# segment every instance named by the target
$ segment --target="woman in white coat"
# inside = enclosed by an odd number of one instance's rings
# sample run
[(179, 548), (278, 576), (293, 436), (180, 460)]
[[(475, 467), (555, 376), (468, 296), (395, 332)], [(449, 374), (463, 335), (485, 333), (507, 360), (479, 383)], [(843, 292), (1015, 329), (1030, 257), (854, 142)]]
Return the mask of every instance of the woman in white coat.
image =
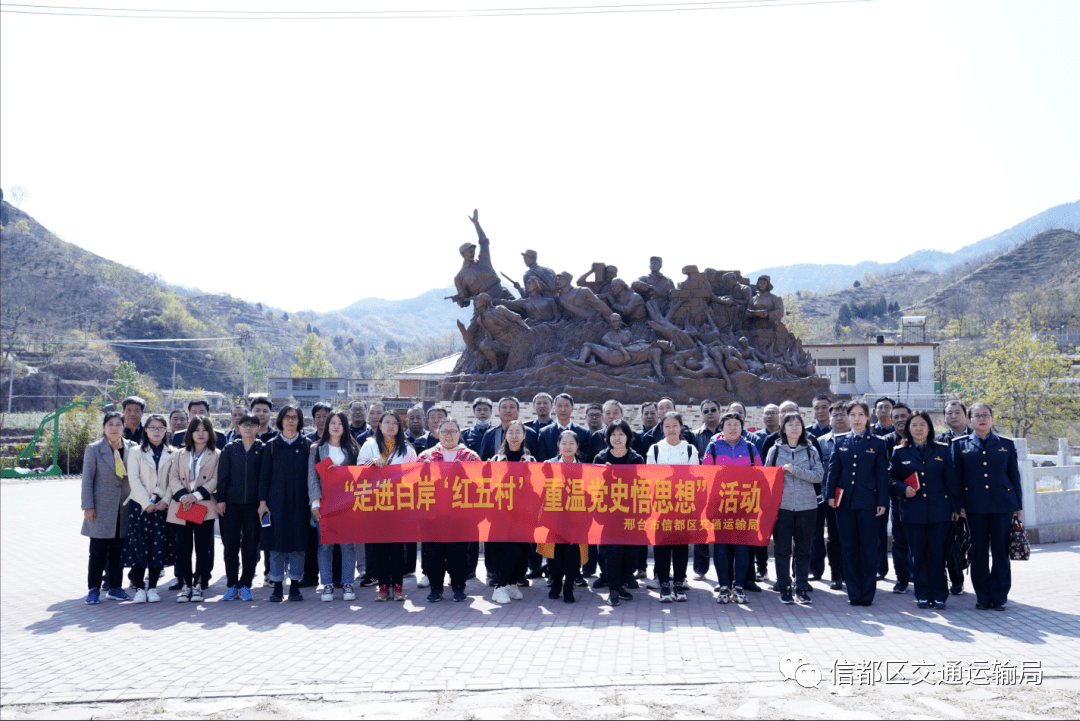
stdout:
[[(141, 446), (131, 452), (128, 464), (130, 491), (127, 502), (128, 532), (122, 555), (123, 565), (130, 568), (129, 578), (136, 590), (134, 604), (159, 602), (160, 598), (156, 589), (162, 570), (176, 563), (176, 539), (165, 520), (169, 504), (169, 476), (176, 453), (168, 442), (167, 418), (160, 414), (152, 414), (144, 420)], [(149, 579), (144, 578), (149, 568)]]
[[(213, 520), (217, 518), (216, 502), (213, 495), (217, 485), (217, 468), (220, 451), (215, 448), (216, 439), (212, 422), (208, 417), (197, 416), (190, 423), (184, 438), (184, 448), (178, 452), (170, 472), (169, 492), (171, 497), (167, 521), (177, 525), (178, 548), (177, 575), (184, 584), (177, 598), (178, 602), (202, 602), (202, 588), (209, 583), (209, 555), (212, 551)], [(188, 522), (176, 515), (182, 507), (188, 512), (195, 504), (207, 508), (201, 523)], [(194, 573), (192, 569), (192, 550), (197, 558)]]

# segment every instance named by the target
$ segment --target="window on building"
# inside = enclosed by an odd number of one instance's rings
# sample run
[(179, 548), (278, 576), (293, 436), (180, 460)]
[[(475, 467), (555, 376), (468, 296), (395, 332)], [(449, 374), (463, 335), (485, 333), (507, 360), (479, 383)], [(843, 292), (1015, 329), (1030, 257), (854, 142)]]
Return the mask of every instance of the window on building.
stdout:
[(883, 356), (883, 382), (888, 383), (918, 383), (920, 378), (919, 367), (920, 356)]
[(292, 381), (292, 386), (294, 391), (308, 391), (317, 390), (318, 386), (318, 381), (312, 379), (294, 378)]
[(368, 384), (356, 384), (354, 387), (354, 393), (359, 394), (369, 394), (369, 388)]
[(275, 390), (288, 390), (288, 381), (275, 381)]
[(330, 391), (336, 391), (338, 388), (338, 381), (325, 381), (324, 385), (324, 389)]
[(856, 359), (846, 358), (837, 359), (838, 371), (838, 382), (844, 384), (852, 384), (856, 383)]
[(435, 398), (437, 397), (439, 382), (437, 381), (422, 380), (420, 384), (420, 396), (423, 398)]

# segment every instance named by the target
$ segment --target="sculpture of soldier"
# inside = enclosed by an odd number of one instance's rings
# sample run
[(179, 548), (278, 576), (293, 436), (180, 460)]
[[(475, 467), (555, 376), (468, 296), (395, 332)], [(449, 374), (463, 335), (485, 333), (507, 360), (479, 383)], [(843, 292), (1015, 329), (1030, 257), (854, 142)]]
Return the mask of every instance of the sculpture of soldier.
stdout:
[(673, 301), (682, 301), (682, 306), (671, 314), (671, 322), (678, 324), (690, 323), (693, 327), (704, 323), (707, 313), (709, 304), (713, 299), (712, 289), (702, 273), (698, 269), (696, 265), (683, 266), (682, 271), (687, 277), (671, 295)]
[(526, 297), (526, 292), (521, 289), (523, 284), (527, 291), (530, 280), (535, 280), (538, 285), (538, 291), (541, 296), (552, 299), (557, 293), (557, 274), (551, 269), (537, 264), (537, 251), (529, 249), (521, 253), (524, 263), (528, 268), (523, 277), (522, 285), (513, 282), (514, 286), (522, 297)]
[(486, 293), (492, 298), (501, 298), (512, 300), (513, 296), (502, 284), (491, 262), (489, 242), (478, 221), (478, 213), (475, 208), (471, 220), (477, 232), (480, 250), (479, 257), (475, 256), (477, 245), (472, 243), (464, 243), (458, 249), (463, 258), (463, 265), (453, 280), (457, 293), (449, 298), (463, 308), (468, 307), (470, 300), (482, 293)]
[(498, 353), (509, 353), (514, 340), (521, 332), (530, 330), (529, 326), (515, 313), (508, 309), (493, 304), (490, 296), (483, 292), (473, 299), (475, 313), (474, 318), (475, 324), (486, 332), (488, 338), (478, 343), (466, 336), (466, 345), (474, 345), (485, 356), (495, 372), (502, 370), (497, 357)]
[(572, 277), (570, 273), (565, 272), (559, 274), (557, 282), (558, 294), (557, 299), (564, 314), (568, 317), (583, 320), (594, 320), (598, 317), (605, 318), (611, 314), (612, 310), (589, 289), (575, 287), (570, 284)]
[[(618, 273), (617, 267), (612, 265), (606, 265), (602, 263), (594, 263), (591, 268), (580, 276), (575, 282), (578, 287), (588, 288), (599, 297), (610, 294), (611, 290), (611, 285)], [(593, 275), (595, 279), (592, 281), (587, 280), (589, 275)]]
[(674, 365), (681, 374), (689, 378), (698, 379), (709, 377), (719, 377), (723, 378), (727, 392), (734, 392), (734, 386), (725, 365), (726, 359), (722, 351), (718, 351), (719, 360), (710, 353), (710, 349), (702, 343), (697, 344), (701, 350), (701, 362), (689, 358), (685, 363), (675, 360)]
[(644, 299), (630, 288), (622, 279), (616, 278), (611, 282), (611, 294), (598, 296), (608, 304), (616, 313), (620, 314), (626, 324), (645, 320), (648, 316)]
[(746, 320), (746, 309), (753, 295), (752, 289), (748, 286), (739, 282), (739, 274), (735, 272), (727, 272), (719, 275), (719, 288), (714, 284), (713, 289), (716, 294), (713, 301), (713, 314), (718, 326), (725, 327), (740, 331), (744, 328)]
[(662, 348), (669, 348), (664, 340), (654, 344), (645, 340), (635, 340), (629, 330), (622, 327), (622, 317), (617, 313), (612, 313), (607, 317), (612, 329), (601, 338), (600, 344), (588, 342), (583, 344), (581, 355), (577, 360), (578, 364), (587, 365), (593, 358), (606, 365), (617, 367), (640, 363), (651, 362), (656, 377), (662, 382), (666, 381), (661, 367)]
[(638, 293), (647, 301), (654, 301), (662, 314), (666, 314), (669, 310), (668, 306), (672, 293), (675, 289), (675, 283), (660, 272), (663, 264), (662, 257), (652, 256), (650, 260), (650, 274), (639, 278), (638, 280), (631, 284), (631, 288)]
[(535, 278), (528, 278), (525, 283), (525, 296), (519, 300), (492, 299), (493, 304), (505, 307), (517, 313), (528, 320), (536, 322), (545, 322), (557, 320), (560, 316), (558, 304), (554, 299), (541, 295), (539, 281)]

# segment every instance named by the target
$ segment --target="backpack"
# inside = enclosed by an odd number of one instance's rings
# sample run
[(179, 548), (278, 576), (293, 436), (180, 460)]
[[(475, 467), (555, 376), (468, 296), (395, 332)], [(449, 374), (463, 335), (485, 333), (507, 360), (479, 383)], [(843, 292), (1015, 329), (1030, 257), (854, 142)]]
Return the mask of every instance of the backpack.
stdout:
[[(654, 463), (658, 463), (658, 444), (654, 444), (652, 447)], [(692, 458), (693, 448), (691, 444), (687, 443), (687, 458), (688, 464)]]

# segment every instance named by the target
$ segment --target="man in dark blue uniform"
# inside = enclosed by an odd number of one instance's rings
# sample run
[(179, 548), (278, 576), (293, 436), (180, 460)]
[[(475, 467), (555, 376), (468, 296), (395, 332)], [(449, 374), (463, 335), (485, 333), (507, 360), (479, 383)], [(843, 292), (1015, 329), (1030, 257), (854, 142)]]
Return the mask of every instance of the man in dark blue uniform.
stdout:
[[(902, 594), (909, 588), (911, 577), (911, 556), (904, 526), (900, 518), (900, 498), (890, 492), (891, 512), (881, 519), (879, 538), (881, 544), (879, 564), (879, 576), (886, 575), (888, 568), (888, 520), (891, 516), (892, 530), (892, 553), (896, 582), (893, 588), (893, 593)], [(896, 448), (904, 444), (906, 424), (911, 415), (911, 408), (906, 403), (897, 403), (893, 406), (891, 417), (893, 430), (882, 438), (886, 444), (888, 458), (891, 459)]]
[(551, 417), (551, 413), (553, 402), (552, 396), (548, 393), (544, 392), (540, 392), (535, 395), (532, 401), (532, 405), (533, 411), (536, 417), (531, 421), (524, 424), (527, 427), (531, 428), (539, 434), (542, 429), (554, 421)]
[[(853, 430), (849, 435), (837, 438), (830, 461), (826, 498), (835, 511), (842, 547), (844, 576), (851, 606), (871, 606), (876, 590), (875, 572), (879, 553), (878, 523), (888, 508), (887, 463), (885, 442), (871, 433), (868, 427), (869, 408), (864, 401), (849, 403), (846, 409)], [(840, 502), (836, 500), (837, 490), (842, 491)]]
[(482, 440), (484, 435), (490, 428), (490, 420), (492, 412), (492, 404), (489, 398), (483, 397), (478, 397), (473, 401), (472, 408), (474, 424), (461, 433), (461, 442), (468, 448), (479, 454)]
[[(967, 407), (959, 399), (952, 399), (945, 404), (944, 415), (947, 428), (936, 436), (936, 442), (949, 446), (956, 438), (969, 435), (973, 432), (967, 423)], [(964, 569), (960, 567), (951, 554), (947, 554), (946, 566), (950, 582), (949, 592), (953, 595), (962, 595), (964, 591)], [(966, 520), (961, 520), (954, 523), (950, 531), (950, 540), (956, 531), (958, 524), (966, 523)]]
[[(1006, 609), (1011, 582), (1011, 572), (1008, 543), (1013, 517), (1022, 518), (1022, 492), (1017, 453), (1014, 442), (993, 433), (992, 409), (981, 401), (972, 405), (968, 412), (973, 434), (953, 440), (951, 450), (964, 494), (964, 506), (971, 530), (974, 558), (971, 569), (971, 579), (976, 595), (976, 609)], [(993, 566), (989, 565), (991, 553), (993, 557)]]
[(896, 401), (886, 396), (882, 396), (875, 402), (874, 409), (877, 421), (871, 428), (871, 433), (882, 438), (893, 430), (893, 424), (891, 418), (891, 413)]

